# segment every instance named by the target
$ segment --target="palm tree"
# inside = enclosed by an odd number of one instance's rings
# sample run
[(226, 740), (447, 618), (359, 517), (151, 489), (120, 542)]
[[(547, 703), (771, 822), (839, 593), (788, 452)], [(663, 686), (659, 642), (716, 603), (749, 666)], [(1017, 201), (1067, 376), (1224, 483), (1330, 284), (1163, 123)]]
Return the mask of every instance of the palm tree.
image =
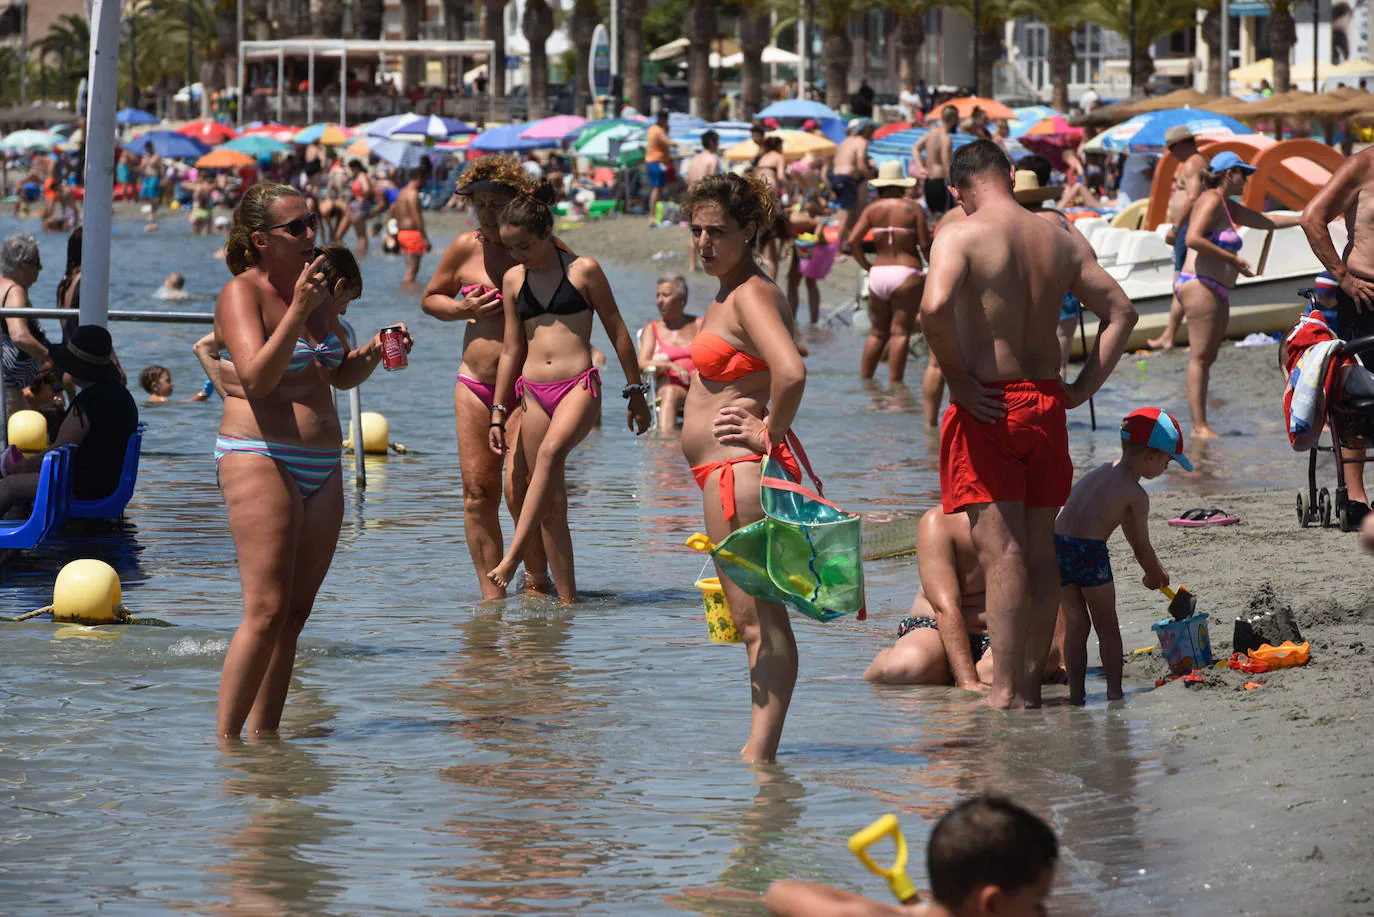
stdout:
[(973, 23), (975, 28), (975, 40), (978, 50), (978, 66), (975, 75), (975, 94), (990, 97), (993, 93), (993, 74), (995, 65), (1004, 54), (1003, 37), (1006, 23), (1011, 17), (1008, 5), (1009, 0), (977, 0), (977, 21), (975, 22), (975, 0), (942, 0), (941, 6), (961, 13)]
[(1076, 57), (1072, 36), (1092, 11), (1090, 0), (1011, 0), (1010, 13), (1015, 18), (1037, 19), (1046, 27), (1049, 37), (1047, 61), (1053, 92), (1051, 107), (1066, 112), (1069, 106), (1068, 91), (1072, 67)]
[(844, 103), (848, 95), (848, 79), (852, 61), (852, 41), (849, 36), (849, 23), (860, 16), (869, 4), (867, 0), (814, 0), (812, 22), (821, 28), (823, 37), (822, 48), (826, 86), (826, 102), (830, 107), (838, 110)]
[(346, 5), (345, 0), (316, 0), (313, 11), (313, 23), (312, 27), (314, 34), (322, 37), (333, 38), (343, 37), (343, 31)]
[(644, 111), (643, 62), (644, 52), (644, 37), (643, 28), (646, 11), (646, 0), (621, 0), (620, 8), (621, 50), (623, 61), (624, 89), (629, 105), (638, 111)]
[[(402, 32), (404, 41), (418, 41), (420, 37), (420, 26), (425, 14), (425, 0), (401, 0)], [(404, 57), (404, 81), (407, 88), (418, 86), (423, 82), (425, 74), (425, 59), (419, 56), (411, 54)]]
[(718, 33), (718, 22), (715, 0), (690, 0), (686, 13), (684, 32), (689, 41), (688, 57), (690, 105), (691, 115), (709, 119), (714, 107), (714, 89), (710, 63), (710, 54)]
[(1154, 73), (1154, 61), (1149, 49), (1155, 42), (1183, 29), (1192, 27), (1196, 18), (1197, 0), (1096, 0), (1088, 19), (1107, 29), (1127, 38), (1131, 33), (1131, 9), (1134, 5), (1135, 43), (1135, 72), (1132, 76), (1132, 85), (1143, 88)]
[(359, 37), (368, 40), (378, 40), (382, 37), (384, 13), (384, 0), (357, 0), (355, 18), (355, 24)]
[(528, 99), (529, 103), (528, 116), (532, 119), (544, 118), (547, 112), (548, 62), (546, 43), (554, 28), (553, 11), (546, 0), (527, 0), (522, 21), (522, 31), (530, 47)]
[(761, 56), (770, 39), (770, 6), (766, 0), (745, 0), (740, 7), (738, 18), (738, 40), (742, 55), (741, 76), (741, 85), (744, 119), (749, 120), (762, 108), (763, 92), (763, 67)]
[(82, 77), (86, 75), (90, 43), (89, 25), (85, 17), (72, 14), (63, 14), (51, 25), (48, 32), (34, 45), (35, 49), (43, 58), (52, 57), (58, 62), (55, 77), (58, 95), (73, 97)]
[(899, 70), (899, 80), (902, 85), (915, 85), (918, 80), (918, 57), (926, 39), (925, 20), (926, 13), (937, 5), (933, 0), (890, 0), (887, 6), (897, 17), (895, 37)]
[(596, 27), (600, 20), (600, 12), (597, 0), (575, 0), (571, 18), (571, 29), (573, 44), (576, 51), (576, 62), (574, 84), (574, 114), (579, 116), (585, 113), (590, 91), (591, 43)]
[(1291, 88), (1290, 65), (1290, 54), (1297, 40), (1295, 23), (1293, 14), (1295, 5), (1294, 0), (1266, 0), (1270, 13), (1266, 29), (1266, 35), (1274, 64), (1274, 92), (1279, 93), (1288, 92)]
[(483, 39), (493, 42), (493, 49), (488, 66), (488, 78), (490, 82), (490, 90), (495, 98), (503, 98), (506, 92), (505, 75), (505, 43), (504, 16), (505, 0), (483, 0), (483, 14), (482, 19)]
[(1202, 39), (1209, 49), (1207, 77), (1207, 92), (1214, 94), (1220, 93), (1222, 58), (1221, 52), (1219, 0), (1204, 0), (1198, 6), (1206, 12), (1201, 24), (1201, 33)]

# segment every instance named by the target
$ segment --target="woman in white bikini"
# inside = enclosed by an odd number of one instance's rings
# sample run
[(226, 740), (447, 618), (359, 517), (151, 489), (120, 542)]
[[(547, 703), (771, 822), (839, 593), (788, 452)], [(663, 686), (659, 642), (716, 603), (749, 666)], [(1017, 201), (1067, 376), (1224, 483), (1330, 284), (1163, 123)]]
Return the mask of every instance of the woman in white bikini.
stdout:
[[(917, 180), (903, 177), (901, 164), (895, 161), (881, 164), (878, 177), (869, 183), (879, 195), (860, 215), (848, 240), (849, 249), (859, 266), (868, 273), (869, 308), (871, 328), (861, 355), (861, 379), (872, 379), (885, 352), (889, 363), (890, 382), (897, 383), (903, 381), (911, 334), (916, 330), (925, 275), (924, 265), (929, 253), (931, 240), (924, 212), (920, 206), (904, 196)], [(871, 229), (877, 254), (871, 266), (861, 244)]]

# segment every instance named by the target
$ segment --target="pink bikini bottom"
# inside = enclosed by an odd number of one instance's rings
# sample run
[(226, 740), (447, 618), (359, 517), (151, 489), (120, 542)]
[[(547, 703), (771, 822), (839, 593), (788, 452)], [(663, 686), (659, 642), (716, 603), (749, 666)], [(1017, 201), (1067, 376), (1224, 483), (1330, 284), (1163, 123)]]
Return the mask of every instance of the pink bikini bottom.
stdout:
[(543, 383), (530, 381), (522, 377), (516, 381), (515, 391), (516, 397), (530, 396), (536, 401), (548, 416), (552, 417), (561, 401), (576, 388), (580, 387), (588, 389), (594, 398), (599, 396), (601, 388), (601, 378), (599, 372), (594, 366), (582, 373), (569, 379)]
[[(475, 394), (483, 404), (490, 410), (494, 401), (494, 386), (458, 372), (456, 381), (463, 385)], [(517, 392), (519, 383), (517, 380)]]
[(902, 265), (872, 266), (869, 271), (868, 280), (869, 291), (880, 298), (889, 299), (911, 276), (922, 274), (919, 269)]

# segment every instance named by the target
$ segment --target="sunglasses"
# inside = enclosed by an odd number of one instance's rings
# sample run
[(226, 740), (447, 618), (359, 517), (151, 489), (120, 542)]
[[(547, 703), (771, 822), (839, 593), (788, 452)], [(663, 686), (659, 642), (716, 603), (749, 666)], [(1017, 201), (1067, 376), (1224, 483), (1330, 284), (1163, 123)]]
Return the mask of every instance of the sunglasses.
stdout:
[(318, 214), (313, 212), (304, 217), (297, 218), (287, 222), (266, 227), (261, 231), (268, 232), (278, 229), (283, 229), (290, 235), (297, 238), (304, 237), (308, 231), (313, 231), (318, 228), (319, 220)]

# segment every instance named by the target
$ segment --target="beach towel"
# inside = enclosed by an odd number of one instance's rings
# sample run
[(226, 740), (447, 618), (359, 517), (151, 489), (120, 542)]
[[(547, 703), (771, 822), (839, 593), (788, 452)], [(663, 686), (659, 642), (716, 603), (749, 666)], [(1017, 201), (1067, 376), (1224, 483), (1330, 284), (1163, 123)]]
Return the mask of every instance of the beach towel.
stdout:
[(1334, 359), (1336, 346), (1341, 342), (1319, 313), (1310, 313), (1301, 318), (1284, 339), (1280, 355), (1286, 375), (1284, 399), (1285, 425), (1294, 451), (1307, 451), (1317, 443), (1324, 425), (1326, 408), (1331, 396), (1336, 369), (1352, 361), (1347, 357)]

